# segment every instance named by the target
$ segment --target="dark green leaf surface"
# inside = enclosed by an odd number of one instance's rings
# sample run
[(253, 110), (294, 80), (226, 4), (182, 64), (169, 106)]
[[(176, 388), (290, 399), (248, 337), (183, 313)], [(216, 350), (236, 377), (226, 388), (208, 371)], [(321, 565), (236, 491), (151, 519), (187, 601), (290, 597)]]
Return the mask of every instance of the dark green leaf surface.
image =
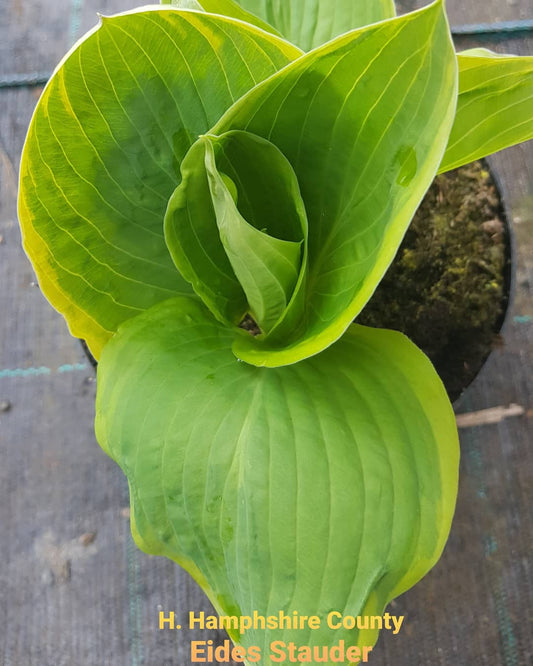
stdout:
[[(435, 175), (446, 146), (456, 104), (456, 59), (442, 5), (439, 1), (426, 9), (351, 33), (305, 55), (237, 101), (211, 132), (218, 135), (233, 129), (247, 130), (274, 143), (288, 159), (296, 174), (309, 221), (309, 278), (306, 290), (307, 311), (303, 330), (294, 335), (294, 326), (278, 329), (280, 336), (285, 335), (285, 343), (241, 337), (234, 348), (237, 356), (253, 364), (274, 366), (297, 361), (318, 352), (339, 338), (368, 300), (391, 261), (417, 207)], [(392, 73), (390, 62), (400, 63)]]
[[(454, 415), (443, 387), (427, 358), (401, 334), (353, 325), (341, 340), (320, 355), (294, 365), (276, 369), (258, 368), (237, 361), (231, 351), (232, 333), (216, 322), (199, 302), (183, 297), (164, 302), (123, 325), (105, 348), (99, 365), (96, 429), (100, 444), (120, 465), (130, 480), (132, 526), (138, 545), (149, 553), (166, 555), (184, 566), (202, 585), (220, 614), (267, 615), (283, 610), (323, 618), (333, 609), (345, 615), (381, 614), (387, 602), (419, 580), (438, 559), (449, 530), (457, 488), (458, 444)], [(348, 644), (372, 645), (377, 634), (322, 630), (313, 631), (250, 631), (236, 641), (265, 648), (271, 640), (295, 640), (298, 644), (325, 645), (344, 638)]]
[(394, 0), (238, 0), (239, 4), (245, 9), (266, 21), (275, 28), (290, 41), (307, 51), (351, 30), (395, 16)]
[(444, 172), (493, 153), (510, 146), (533, 138), (533, 57), (521, 57), (509, 55), (500, 55), (485, 49), (472, 49), (458, 54), (459, 72), (459, 96), (456, 116), (445, 155), (439, 171)]
[(19, 208), (25, 246), (37, 272), (42, 289), (54, 306), (65, 316), (74, 335), (86, 338), (95, 357), (120, 323), (158, 302), (191, 289), (174, 267), (164, 241), (163, 220), (167, 202), (178, 183), (180, 162), (199, 134), (205, 133), (240, 96), (301, 53), (281, 40), (246, 24), (196, 12), (168, 8), (145, 9), (107, 18), (67, 54), (44, 91), (33, 118), (22, 157)]

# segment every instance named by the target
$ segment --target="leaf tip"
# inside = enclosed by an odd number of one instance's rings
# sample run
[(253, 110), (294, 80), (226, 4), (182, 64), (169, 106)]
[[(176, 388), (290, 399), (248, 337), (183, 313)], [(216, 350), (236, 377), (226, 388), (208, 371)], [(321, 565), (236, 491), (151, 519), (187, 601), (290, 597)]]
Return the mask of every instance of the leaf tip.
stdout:
[(97, 16), (99, 20), (100, 26), (107, 24), (111, 21), (111, 17), (107, 15), (101, 14), (100, 12), (96, 12)]

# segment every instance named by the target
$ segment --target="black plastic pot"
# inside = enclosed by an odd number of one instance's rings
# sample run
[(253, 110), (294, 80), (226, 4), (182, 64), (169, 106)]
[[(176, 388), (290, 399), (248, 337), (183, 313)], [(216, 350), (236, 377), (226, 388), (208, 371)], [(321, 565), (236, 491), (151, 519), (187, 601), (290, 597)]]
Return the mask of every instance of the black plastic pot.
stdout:
[[(400, 330), (415, 342), (432, 360), (447, 389), (451, 400), (455, 402), (478, 375), (494, 347), (499, 346), (501, 333), (510, 307), (515, 281), (514, 267), (515, 243), (509, 216), (506, 209), (499, 180), (485, 160), (454, 171), (451, 180), (439, 181), (454, 192), (462, 192), (461, 188), (453, 189), (463, 176), (470, 187), (461, 204), (461, 210), (453, 208), (446, 202), (446, 224), (455, 230), (450, 237), (456, 245), (462, 237), (461, 217), (467, 211), (465, 243), (481, 247), (481, 255), (472, 255), (462, 248), (454, 248), (455, 254), (442, 250), (446, 256), (445, 271), (435, 269), (427, 260), (437, 248), (446, 247), (446, 231), (441, 238), (436, 219), (442, 225), (444, 205), (425, 228), (424, 215), (413, 227), (400, 247), (397, 256), (376, 292), (356, 321), (367, 325)], [(470, 217), (472, 210), (482, 219), (488, 209), (502, 228), (497, 243), (498, 256), (503, 259), (495, 276), (502, 292), (495, 295), (496, 302), (481, 291), (481, 270), (471, 284), (468, 280), (468, 271), (453, 287), (458, 288), (457, 303), (466, 303), (468, 312), (474, 313), (481, 303), (485, 304), (478, 329), (474, 325), (475, 316), (456, 319), (449, 313), (461, 311), (461, 307), (441, 308), (441, 300), (432, 301), (427, 299), (427, 293), (433, 293), (434, 282), (439, 286), (449, 266), (451, 276), (458, 265), (479, 264), (485, 266), (484, 262), (493, 250), (491, 232), (487, 233), (481, 222)], [(433, 235), (433, 248), (426, 257), (419, 247), (424, 247), (426, 234)], [(472, 197), (472, 190), (476, 191), (476, 176), (484, 182), (479, 187), (481, 206), (476, 209), (477, 198)], [(413, 267), (406, 268), (408, 252), (417, 258)], [(430, 193), (425, 213), (430, 210), (436, 194), (433, 189), (433, 200)], [(483, 239), (472, 243), (472, 233), (474, 238)], [(485, 288), (491, 280), (487, 276)], [(490, 177), (481, 177), (487, 171)], [(430, 319), (434, 311), (436, 319)], [(447, 334), (441, 336), (441, 330)]]

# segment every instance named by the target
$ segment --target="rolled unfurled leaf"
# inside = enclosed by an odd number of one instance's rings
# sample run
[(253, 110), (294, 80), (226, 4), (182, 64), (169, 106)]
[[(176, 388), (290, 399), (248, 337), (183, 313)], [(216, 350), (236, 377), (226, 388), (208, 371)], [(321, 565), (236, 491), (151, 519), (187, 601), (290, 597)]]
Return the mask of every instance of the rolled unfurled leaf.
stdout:
[[(291, 298), (300, 273), (303, 238), (307, 222), (295, 175), (287, 161), (275, 146), (245, 133), (237, 133), (238, 140), (256, 146), (249, 156), (253, 161), (256, 156), (268, 157), (263, 182), (256, 183), (267, 196), (272, 209), (266, 216), (264, 207), (253, 206), (258, 215), (254, 220), (255, 226), (244, 218), (238, 208), (240, 174), (234, 170), (235, 182), (226, 174), (218, 171), (215, 155), (215, 146), (221, 146), (224, 139), (212, 142), (207, 138), (205, 165), (221, 241), (237, 277), (247, 297), (251, 314), (263, 332), (269, 332), (281, 317)], [(279, 227), (283, 236), (291, 236), (291, 222), (301, 219), (301, 227), (298, 234), (302, 240), (291, 240), (274, 236), (263, 223)], [(248, 170), (250, 166), (257, 168), (257, 163), (244, 161), (241, 166)], [(248, 189), (241, 188), (243, 197), (251, 196)], [(233, 166), (230, 159), (227, 166)]]
[[(290, 304), (302, 301), (306, 267), (308, 223), (296, 176), (290, 164), (276, 146), (264, 139), (243, 131), (231, 131), (220, 136), (208, 135), (200, 138), (182, 163), (182, 181), (171, 198), (165, 220), (167, 243), (178, 268), (219, 320), (238, 324), (243, 315), (243, 293), (246, 299), (246, 307), (263, 333), (269, 334), (287, 313)], [(290, 315), (296, 320), (295, 312), (303, 310), (295, 305)]]

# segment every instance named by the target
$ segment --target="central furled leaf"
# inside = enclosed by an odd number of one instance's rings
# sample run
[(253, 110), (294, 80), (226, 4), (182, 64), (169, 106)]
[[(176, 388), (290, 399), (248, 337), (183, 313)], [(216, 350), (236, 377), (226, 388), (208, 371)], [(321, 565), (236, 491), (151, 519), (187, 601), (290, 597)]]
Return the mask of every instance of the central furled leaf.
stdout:
[(200, 583), (221, 615), (277, 614), (280, 610), (321, 617), (322, 628), (314, 631), (253, 630), (231, 637), (244, 645), (261, 645), (266, 665), (269, 642), (280, 639), (306, 645), (330, 645), (344, 639), (347, 644), (373, 645), (376, 634), (328, 630), (325, 619), (332, 609), (346, 615), (381, 614), (389, 601), (419, 580), (438, 559), (449, 531), (456, 495), (459, 450), (454, 415), (441, 382), (426, 357), (401, 334), (353, 325), (340, 341), (321, 354), (300, 363), (276, 369), (258, 368), (239, 362), (231, 352), (232, 332), (216, 322), (200, 302), (183, 297), (164, 302), (123, 325), (105, 349), (99, 364), (96, 431), (99, 442), (127, 474), (131, 490), (132, 526), (138, 545), (149, 553), (165, 555), (183, 565)]
[(182, 165), (182, 181), (170, 200), (165, 221), (167, 242), (177, 266), (206, 304), (221, 321), (238, 325), (247, 309), (263, 333), (269, 333), (288, 313), (294, 319), (303, 315), (303, 287), (306, 269), (308, 224), (296, 177), (288, 161), (274, 145), (264, 139), (245, 132), (236, 131), (219, 136), (204, 136), (192, 148)]
[[(307, 222), (296, 179), (290, 165), (277, 148), (268, 142), (245, 133), (231, 133), (222, 137), (207, 140), (205, 167), (221, 241), (235, 273), (246, 294), (252, 315), (262, 331), (269, 332), (284, 313), (295, 289), (300, 273), (303, 241), (307, 231)], [(244, 197), (240, 207), (249, 212), (250, 222), (239, 211), (239, 192)], [(215, 158), (215, 147), (221, 149), (223, 158), (219, 167)]]

